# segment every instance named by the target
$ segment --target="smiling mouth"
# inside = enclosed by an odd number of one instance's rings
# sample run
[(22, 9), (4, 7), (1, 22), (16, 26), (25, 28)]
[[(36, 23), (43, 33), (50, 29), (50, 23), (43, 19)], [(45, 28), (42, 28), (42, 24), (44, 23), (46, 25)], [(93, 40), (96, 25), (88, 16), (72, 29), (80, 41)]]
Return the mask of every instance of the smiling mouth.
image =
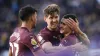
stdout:
[(52, 25), (59, 25), (56, 23), (52, 23)]
[(58, 24), (53, 24), (51, 25), (56, 26)]

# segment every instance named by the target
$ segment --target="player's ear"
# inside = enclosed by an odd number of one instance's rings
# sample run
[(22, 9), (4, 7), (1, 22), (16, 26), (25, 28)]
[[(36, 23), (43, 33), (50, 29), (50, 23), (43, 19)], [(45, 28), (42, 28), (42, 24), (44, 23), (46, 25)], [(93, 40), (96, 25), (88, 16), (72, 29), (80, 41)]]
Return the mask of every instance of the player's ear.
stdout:
[(28, 21), (28, 22), (32, 21), (32, 17), (30, 15)]
[(46, 23), (46, 16), (44, 16), (44, 20)]
[(30, 21), (33, 21), (32, 16), (30, 16)]

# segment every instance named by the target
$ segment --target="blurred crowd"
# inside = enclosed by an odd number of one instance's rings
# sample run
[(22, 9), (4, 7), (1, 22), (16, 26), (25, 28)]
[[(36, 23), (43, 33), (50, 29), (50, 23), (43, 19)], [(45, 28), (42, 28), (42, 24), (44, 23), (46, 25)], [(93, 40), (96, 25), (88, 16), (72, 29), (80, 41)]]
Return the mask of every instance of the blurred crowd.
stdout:
[(91, 42), (90, 48), (100, 48), (100, 25), (99, 27), (100, 23), (100, 0), (0, 0), (0, 52), (1, 54), (4, 50), (8, 50), (9, 46), (9, 38), (14, 29), (18, 26), (20, 26), (20, 21), (18, 17), (18, 12), (20, 8), (24, 6), (29, 4), (36, 8), (38, 11), (38, 17), (37, 15), (38, 20), (36, 28), (34, 31), (35, 31), (35, 34), (37, 34), (40, 30), (46, 26), (46, 24), (43, 20), (43, 9), (48, 5), (54, 3), (58, 4), (60, 7), (60, 20), (64, 14), (73, 14), (77, 15), (78, 19), (80, 23), (80, 26), (83, 32), (85, 32), (88, 36)]

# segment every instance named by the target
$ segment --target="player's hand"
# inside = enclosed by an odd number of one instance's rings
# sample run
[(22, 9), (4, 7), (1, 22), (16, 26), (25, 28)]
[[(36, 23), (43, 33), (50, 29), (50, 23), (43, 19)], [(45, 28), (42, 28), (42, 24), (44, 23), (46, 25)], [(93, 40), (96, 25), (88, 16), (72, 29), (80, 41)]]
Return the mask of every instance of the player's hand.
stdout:
[(74, 45), (71, 46), (76, 50), (74, 51), (80, 52), (88, 50), (88, 49), (84, 44), (83, 46), (82, 42), (78, 43), (77, 43)]
[(78, 34), (82, 33), (82, 32), (79, 27), (79, 23), (77, 19), (76, 18), (76, 22), (72, 19), (70, 18), (68, 19), (66, 19), (66, 23), (70, 28), (72, 30)]

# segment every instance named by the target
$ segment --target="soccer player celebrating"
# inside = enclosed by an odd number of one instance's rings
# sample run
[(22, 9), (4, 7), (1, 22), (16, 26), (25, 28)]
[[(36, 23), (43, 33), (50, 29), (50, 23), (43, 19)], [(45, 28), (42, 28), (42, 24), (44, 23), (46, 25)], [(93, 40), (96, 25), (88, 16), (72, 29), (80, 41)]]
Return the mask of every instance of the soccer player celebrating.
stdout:
[[(37, 38), (32, 31), (32, 30), (35, 26), (36, 24), (37, 10), (32, 7), (33, 6), (27, 5), (29, 6), (26, 6), (20, 9), (19, 14), (19, 18), (20, 18), (22, 22), (21, 27), (16, 28), (15, 30), (10, 37), (9, 43), (10, 45), (9, 52), (9, 56), (33, 56), (34, 53), (34, 56), (73, 56), (74, 53), (72, 53), (76, 51), (72, 51), (75, 49), (73, 47), (69, 47), (69, 49), (65, 48), (64, 50), (54, 53), (50, 54), (45, 53), (41, 48), (41, 47), (37, 39)], [(78, 43), (77, 45), (79, 45)]]
[(19, 14), (19, 18), (20, 18), (22, 22), (21, 27), (19, 27), (16, 29), (15, 30), (10, 37), (9, 43), (10, 45), (9, 52), (9, 56), (29, 56), (33, 53), (34, 53), (34, 55), (38, 56), (40, 55), (33, 52), (42, 53), (41, 52), (43, 51), (39, 50), (40, 48), (38, 44), (38, 42), (35, 35), (33, 34), (32, 29), (33, 28), (35, 27), (37, 14), (37, 10), (32, 7), (33, 6), (27, 5), (29, 6), (26, 6), (20, 9)]
[(52, 5), (48, 5), (44, 10), (44, 20), (47, 24), (47, 27), (46, 27), (40, 31), (40, 33), (38, 35), (38, 39), (40, 43), (40, 45), (42, 45), (43, 50), (47, 53), (53, 53), (61, 51), (65, 49), (69, 49), (69, 47), (73, 47), (76, 51), (82, 51), (87, 49), (85, 46), (80, 43), (78, 43), (74, 45), (63, 47), (65, 46), (59, 46), (60, 41), (61, 37), (60, 34), (61, 36), (60, 31), (58, 26), (60, 25), (58, 25), (59, 21), (59, 16), (60, 12), (59, 14), (60, 11), (59, 6), (55, 4), (50, 4)]
[[(86, 34), (81, 31), (79, 27), (79, 23), (77, 17), (75, 15), (71, 14), (66, 14), (68, 15), (64, 15), (61, 21), (60, 26), (60, 34), (61, 32), (64, 38), (61, 40), (60, 46), (68, 46), (73, 45), (79, 42), (82, 42), (87, 48), (89, 46), (90, 42)], [(76, 51), (76, 55), (80, 55), (79, 52)]]
[(66, 14), (68, 15), (64, 15), (61, 21), (60, 28), (60, 34), (61, 32), (64, 36), (64, 37), (61, 42), (62, 44), (60, 45), (67, 46), (72, 45), (77, 43), (81, 41), (81, 42), (87, 46), (89, 46), (90, 42), (86, 34), (81, 31), (79, 27), (79, 23), (76, 16), (72, 14)]

